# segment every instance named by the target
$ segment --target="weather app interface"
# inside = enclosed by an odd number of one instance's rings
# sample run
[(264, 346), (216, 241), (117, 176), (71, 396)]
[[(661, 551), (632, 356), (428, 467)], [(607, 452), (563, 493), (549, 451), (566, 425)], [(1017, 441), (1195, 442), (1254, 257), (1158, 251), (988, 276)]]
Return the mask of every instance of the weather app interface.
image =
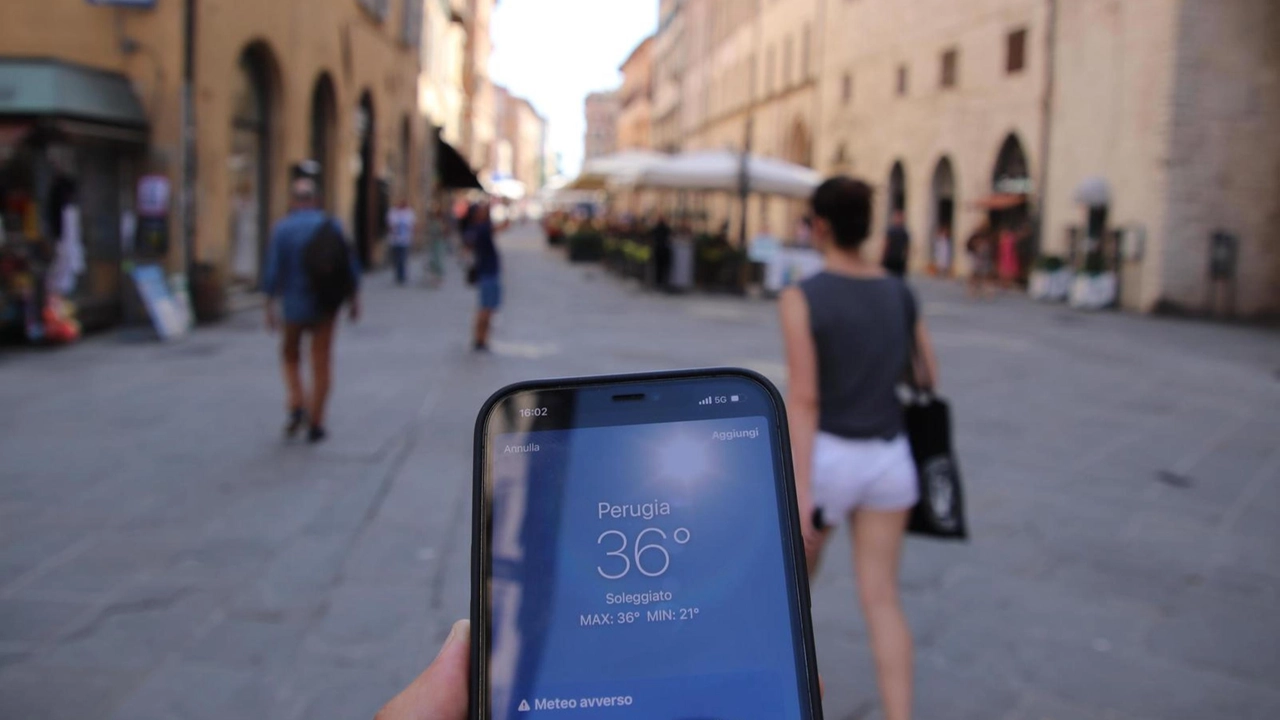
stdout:
[(496, 436), (492, 449), (493, 473), (489, 700), (493, 718), (567, 717), (662, 720), (800, 718), (800, 694), (769, 430), (763, 416), (671, 423), (583, 428)]

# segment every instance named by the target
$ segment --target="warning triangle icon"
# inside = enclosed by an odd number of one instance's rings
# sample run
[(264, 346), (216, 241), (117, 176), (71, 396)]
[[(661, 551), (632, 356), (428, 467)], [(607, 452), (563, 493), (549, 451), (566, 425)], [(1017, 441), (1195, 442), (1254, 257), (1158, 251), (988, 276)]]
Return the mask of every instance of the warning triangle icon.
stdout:
[(526, 712), (530, 711), (530, 706), (527, 700), (522, 700), (518, 707), (518, 712)]

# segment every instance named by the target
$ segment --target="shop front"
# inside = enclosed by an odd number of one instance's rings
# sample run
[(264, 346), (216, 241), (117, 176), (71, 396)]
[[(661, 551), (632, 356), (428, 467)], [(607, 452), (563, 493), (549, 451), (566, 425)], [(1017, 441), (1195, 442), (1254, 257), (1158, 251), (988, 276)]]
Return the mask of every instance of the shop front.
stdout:
[[(0, 335), (4, 342), (58, 343), (74, 340), (82, 329), (91, 330), (119, 322), (123, 311), (122, 263), (148, 251), (133, 246), (138, 224), (133, 213), (135, 186), (146, 162), (147, 118), (128, 80), (121, 75), (53, 59), (0, 59)], [(150, 251), (163, 256), (165, 230)]]

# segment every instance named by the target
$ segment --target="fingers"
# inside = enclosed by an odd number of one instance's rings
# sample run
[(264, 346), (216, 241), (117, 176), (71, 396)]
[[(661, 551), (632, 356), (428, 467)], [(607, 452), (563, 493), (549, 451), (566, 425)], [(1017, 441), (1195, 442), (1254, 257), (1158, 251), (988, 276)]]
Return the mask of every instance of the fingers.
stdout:
[(469, 641), (470, 631), (469, 620), (459, 620), (453, 627), (437, 657), (427, 669), (378, 713), (375, 720), (467, 720), (469, 681)]

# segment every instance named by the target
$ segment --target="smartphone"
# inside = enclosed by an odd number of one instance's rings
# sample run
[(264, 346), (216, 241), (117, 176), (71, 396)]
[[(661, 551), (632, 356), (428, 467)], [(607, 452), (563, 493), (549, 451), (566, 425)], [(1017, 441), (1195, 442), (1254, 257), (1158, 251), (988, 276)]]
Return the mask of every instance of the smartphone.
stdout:
[(783, 401), (768, 379), (743, 369), (712, 370), (535, 382), (506, 387), (485, 403), (476, 425), (473, 539), (471, 718), (500, 720), (551, 717), (663, 720), (806, 720), (822, 718), (807, 587)]

